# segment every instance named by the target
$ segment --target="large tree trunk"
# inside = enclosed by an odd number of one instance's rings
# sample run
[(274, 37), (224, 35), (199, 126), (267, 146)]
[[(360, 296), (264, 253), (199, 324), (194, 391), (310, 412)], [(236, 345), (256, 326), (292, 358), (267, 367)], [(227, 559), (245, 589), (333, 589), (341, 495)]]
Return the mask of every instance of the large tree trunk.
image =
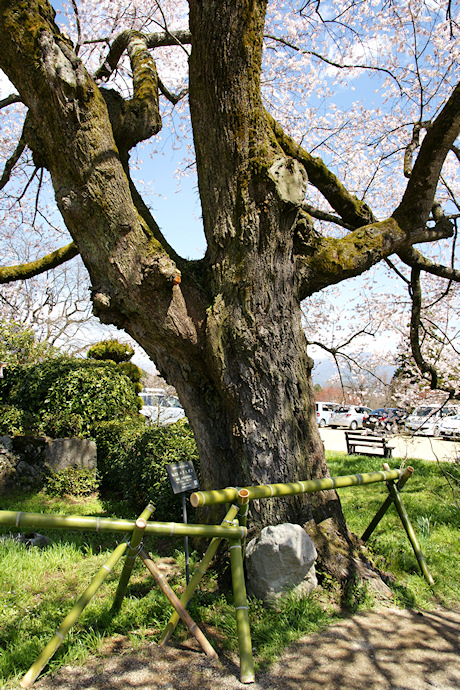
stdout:
[[(298, 270), (294, 250), (298, 210), (305, 194), (306, 174), (299, 162), (286, 158), (276, 141), (263, 108), (260, 91), (261, 48), (265, 1), (190, 2), (193, 42), (190, 63), (190, 103), (205, 231), (209, 247), (203, 262), (185, 262), (171, 251), (130, 181), (126, 162), (134, 135), (127, 112), (112, 94), (100, 91), (56, 28), (46, 2), (0, 2), (2, 29), (5, 35), (1, 65), (17, 86), (29, 110), (28, 141), (37, 159), (50, 170), (59, 208), (92, 278), (94, 310), (102, 320), (125, 329), (141, 344), (179, 394), (198, 441), (203, 488), (284, 482), (328, 475), (323, 447), (316, 427), (311, 369), (301, 324)], [(308, 497), (254, 503), (253, 520), (257, 526), (288, 521), (301, 523), (332, 517), (343, 534), (347, 533), (336, 493), (322, 492)], [(152, 98), (148, 105), (156, 113), (159, 101)], [(154, 128), (158, 129), (159, 116), (154, 115)]]

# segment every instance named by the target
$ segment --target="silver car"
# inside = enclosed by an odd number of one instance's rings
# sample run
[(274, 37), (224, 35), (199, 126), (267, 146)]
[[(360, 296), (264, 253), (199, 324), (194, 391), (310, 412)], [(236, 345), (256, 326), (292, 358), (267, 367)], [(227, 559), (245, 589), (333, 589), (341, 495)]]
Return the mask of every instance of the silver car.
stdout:
[(441, 425), (445, 418), (452, 417), (460, 412), (459, 407), (444, 407), (440, 408), (435, 406), (424, 406), (416, 409), (412, 414), (408, 416), (404, 423), (407, 430), (415, 434), (430, 436), (439, 436)]
[(338, 408), (332, 415), (329, 421), (329, 426), (333, 428), (342, 427), (347, 427), (355, 431), (358, 428), (363, 428), (363, 419), (368, 416), (371, 411), (371, 408), (353, 405), (346, 405)]
[(185, 417), (185, 413), (177, 397), (170, 395), (171, 396), (154, 397), (146, 404), (142, 407), (141, 412), (147, 419), (149, 423), (164, 426), (175, 422)]

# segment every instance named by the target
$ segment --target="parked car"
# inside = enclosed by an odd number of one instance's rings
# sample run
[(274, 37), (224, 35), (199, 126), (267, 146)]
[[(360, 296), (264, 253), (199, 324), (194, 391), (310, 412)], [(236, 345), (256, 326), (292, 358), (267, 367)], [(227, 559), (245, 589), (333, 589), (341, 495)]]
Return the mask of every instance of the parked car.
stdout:
[(150, 423), (165, 426), (185, 417), (185, 412), (180, 403), (179, 399), (175, 396), (160, 396), (149, 396), (148, 404), (143, 405), (140, 411), (147, 419)]
[(334, 411), (341, 406), (337, 403), (331, 402), (316, 402), (316, 416), (317, 422), (319, 427), (323, 428), (329, 424), (330, 418)]
[(400, 427), (404, 425), (404, 421), (408, 415), (407, 411), (401, 408), (379, 408), (370, 412), (369, 416), (364, 418), (363, 423), (363, 427), (375, 431), (389, 431), (396, 434), (399, 431)]
[(363, 427), (363, 419), (371, 413), (371, 408), (360, 406), (349, 405), (345, 406), (341, 406), (332, 414), (328, 425), (333, 428), (340, 427), (338, 426), (348, 427), (352, 430)]
[(439, 428), (439, 433), (442, 437), (452, 439), (456, 439), (460, 438), (460, 414), (458, 414), (453, 416), (444, 418), (441, 422)]
[(415, 434), (430, 436), (435, 436), (439, 435), (442, 421), (446, 418), (455, 416), (460, 413), (460, 409), (452, 406), (440, 408), (436, 406), (424, 406), (416, 409), (405, 421), (405, 428)]

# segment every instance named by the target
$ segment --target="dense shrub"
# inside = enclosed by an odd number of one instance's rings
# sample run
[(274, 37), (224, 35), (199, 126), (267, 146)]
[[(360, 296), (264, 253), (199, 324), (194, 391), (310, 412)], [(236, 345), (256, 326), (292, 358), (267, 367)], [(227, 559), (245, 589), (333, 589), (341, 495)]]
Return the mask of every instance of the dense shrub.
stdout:
[(22, 324), (10, 320), (0, 319), (0, 361), (4, 362), (11, 366), (18, 364), (28, 364), (40, 362), (57, 356), (58, 352), (54, 347), (45, 342), (39, 342), (31, 328)]
[(0, 399), (9, 404), (35, 415), (39, 415), (42, 421), (39, 429), (52, 436), (73, 435), (88, 435), (92, 424), (98, 421), (120, 418), (126, 415), (137, 413), (139, 408), (136, 393), (132, 383), (115, 364), (111, 363), (60, 357), (36, 365), (11, 367), (6, 373), (0, 384)]
[(127, 468), (133, 453), (133, 448), (136, 441), (146, 430), (145, 418), (140, 415), (101, 422), (92, 425), (91, 436), (95, 441), (97, 446), (97, 459), (102, 491), (118, 492), (125, 482)]
[(69, 467), (55, 473), (51, 473), (46, 476), (44, 486), (46, 492), (49, 496), (60, 497), (67, 495), (78, 496), (87, 496), (97, 492), (98, 488), (98, 481), (96, 471), (86, 468), (81, 468)]
[(87, 430), (87, 425), (82, 415), (65, 410), (57, 409), (52, 412), (44, 412), (40, 417), (39, 422), (36, 427), (38, 431), (52, 438), (64, 438), (83, 437), (88, 435)]
[(33, 430), (37, 429), (40, 421), (38, 416), (13, 405), (5, 404), (0, 404), (0, 435), (21, 435), (29, 433)]
[(101, 423), (92, 430), (98, 449), (98, 465), (103, 490), (115, 490), (128, 503), (133, 510), (141, 511), (149, 501), (155, 508), (154, 519), (161, 521), (182, 521), (181, 497), (173, 494), (166, 469), (166, 464), (191, 460), (198, 472), (198, 452), (192, 431), (186, 419), (164, 427), (145, 427), (141, 431), (139, 426), (116, 422)]

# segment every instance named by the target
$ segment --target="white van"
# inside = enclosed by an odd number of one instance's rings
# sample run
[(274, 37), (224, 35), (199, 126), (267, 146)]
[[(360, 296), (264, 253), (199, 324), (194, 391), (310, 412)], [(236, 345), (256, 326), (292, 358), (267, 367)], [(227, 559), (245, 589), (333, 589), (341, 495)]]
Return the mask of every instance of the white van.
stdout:
[(442, 420), (448, 417), (454, 416), (460, 412), (459, 407), (450, 406), (446, 406), (440, 409), (439, 406), (432, 405), (430, 406), (423, 406), (416, 408), (412, 414), (407, 417), (404, 423), (407, 430), (413, 433), (428, 436), (438, 436)]
[(316, 419), (319, 427), (322, 428), (328, 425), (331, 416), (334, 411), (340, 406), (339, 403), (329, 402), (316, 402)]

